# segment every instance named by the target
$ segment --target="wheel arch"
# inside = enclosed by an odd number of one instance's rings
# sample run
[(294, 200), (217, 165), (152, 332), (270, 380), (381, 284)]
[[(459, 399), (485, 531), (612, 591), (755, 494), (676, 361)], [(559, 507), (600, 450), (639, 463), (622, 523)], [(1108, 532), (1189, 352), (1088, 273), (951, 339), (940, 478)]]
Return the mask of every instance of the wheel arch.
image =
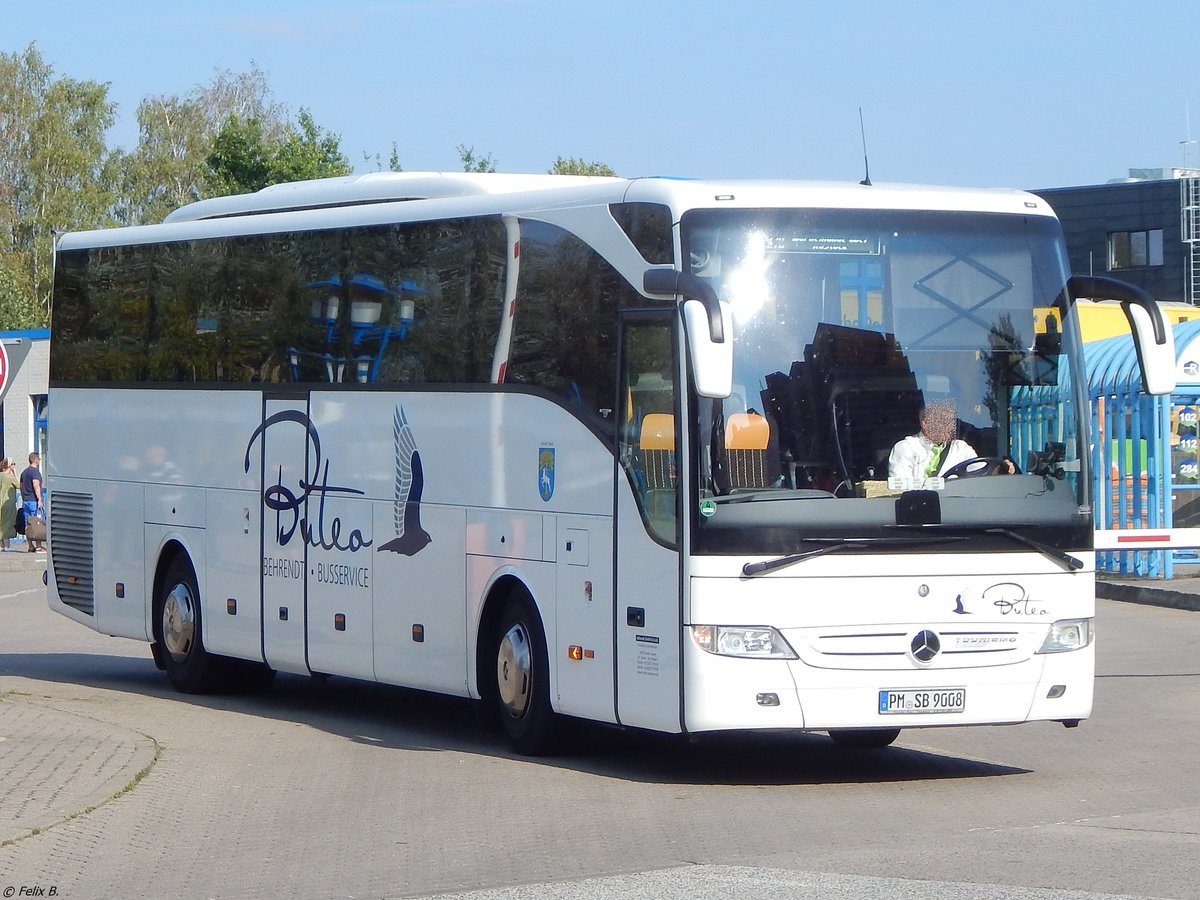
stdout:
[(157, 604), (167, 572), (176, 558), (181, 555), (185, 557), (190, 565), (199, 585), (199, 575), (192, 555), (183, 542), (177, 537), (170, 537), (160, 547), (156, 557), (154, 574), (152, 579), (150, 596), (152, 606)]
[[(158, 669), (165, 670), (164, 651), (161, 642), (161, 613), (159, 606), (166, 575), (176, 558), (183, 556), (190, 566), (199, 586), (199, 577), (193, 557), (185, 543), (177, 537), (169, 537), (162, 542), (154, 559), (154, 571), (150, 581), (150, 588), (146, 599), (149, 624), (149, 634), (151, 654)], [(200, 625), (203, 629), (204, 621), (202, 616)]]
[[(495, 643), (499, 636), (497, 632), (507, 603), (511, 598), (518, 597), (529, 603), (533, 612), (537, 616), (548, 659), (551, 658), (548, 638), (546, 634), (545, 619), (534, 592), (525, 581), (512, 572), (501, 573), (487, 588), (479, 617), (474, 650), (475, 671), (474, 688), (478, 697), (489, 702), (494, 699), (496, 662), (494, 657)], [(553, 680), (552, 666), (550, 675)]]

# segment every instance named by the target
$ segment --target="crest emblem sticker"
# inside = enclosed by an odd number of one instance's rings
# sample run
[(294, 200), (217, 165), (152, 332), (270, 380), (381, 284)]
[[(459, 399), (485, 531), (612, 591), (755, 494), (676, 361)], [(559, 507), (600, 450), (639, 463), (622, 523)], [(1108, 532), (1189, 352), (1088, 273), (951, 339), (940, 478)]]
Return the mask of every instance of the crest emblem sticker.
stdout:
[(551, 447), (541, 447), (538, 454), (538, 488), (541, 499), (548, 502), (553, 496), (555, 485), (555, 449)]

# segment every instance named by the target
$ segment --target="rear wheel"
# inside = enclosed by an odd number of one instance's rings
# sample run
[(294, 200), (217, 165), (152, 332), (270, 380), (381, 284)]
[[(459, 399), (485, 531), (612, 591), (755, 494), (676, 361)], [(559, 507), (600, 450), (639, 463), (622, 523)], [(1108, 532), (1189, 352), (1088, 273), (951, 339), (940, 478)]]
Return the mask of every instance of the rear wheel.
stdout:
[(831, 730), (829, 735), (839, 746), (856, 749), (882, 749), (893, 743), (899, 735), (901, 729), (894, 728), (890, 729), (863, 729)]
[(528, 755), (542, 755), (553, 751), (558, 731), (557, 718), (551, 707), (549, 693), (549, 666), (542, 625), (531, 603), (526, 597), (514, 597), (507, 601), (497, 629), (495, 662), (496, 668), (495, 698), (501, 723), (512, 746), (517, 752)]

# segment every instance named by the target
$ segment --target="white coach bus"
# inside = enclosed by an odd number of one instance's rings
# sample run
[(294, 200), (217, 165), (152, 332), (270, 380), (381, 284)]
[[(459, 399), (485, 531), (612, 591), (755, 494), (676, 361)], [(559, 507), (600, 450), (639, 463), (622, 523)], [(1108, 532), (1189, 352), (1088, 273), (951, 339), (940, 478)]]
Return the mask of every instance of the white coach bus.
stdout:
[[(876, 185), (449, 174), (384, 173), (287, 185), (183, 207), (158, 225), (64, 235), (57, 244), (52, 326), (49, 605), (102, 633), (149, 641), (156, 662), (185, 693), (266, 682), (275, 671), (341, 675), (478, 699), (492, 705), (517, 751), (548, 752), (565, 716), (679, 734), (735, 729), (823, 730), (846, 745), (886, 746), (902, 728), (1056, 720), (1074, 726), (1092, 709), (1094, 570), (1086, 405), (1074, 297), (1121, 298), (1136, 327), (1149, 390), (1168, 391), (1174, 367), (1169, 334), (1149, 297), (1108, 279), (1070, 279), (1060, 225), (1044, 201), (1027, 193)], [(958, 432), (952, 460), (917, 435), (921, 411), (936, 406)], [(888, 462), (919, 448), (936, 457), (914, 473)]]

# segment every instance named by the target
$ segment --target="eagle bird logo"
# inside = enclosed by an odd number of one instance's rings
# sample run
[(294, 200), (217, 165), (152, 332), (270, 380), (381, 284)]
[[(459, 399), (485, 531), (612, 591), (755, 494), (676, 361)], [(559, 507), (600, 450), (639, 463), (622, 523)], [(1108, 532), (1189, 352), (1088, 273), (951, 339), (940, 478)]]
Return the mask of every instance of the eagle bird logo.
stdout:
[(402, 408), (397, 405), (393, 419), (393, 429), (395, 452), (395, 482), (394, 523), (397, 534), (396, 538), (382, 545), (380, 549), (412, 557), (431, 542), (431, 537), (422, 527), (420, 521), (420, 504), (423, 487), (423, 470), (414, 435)]

